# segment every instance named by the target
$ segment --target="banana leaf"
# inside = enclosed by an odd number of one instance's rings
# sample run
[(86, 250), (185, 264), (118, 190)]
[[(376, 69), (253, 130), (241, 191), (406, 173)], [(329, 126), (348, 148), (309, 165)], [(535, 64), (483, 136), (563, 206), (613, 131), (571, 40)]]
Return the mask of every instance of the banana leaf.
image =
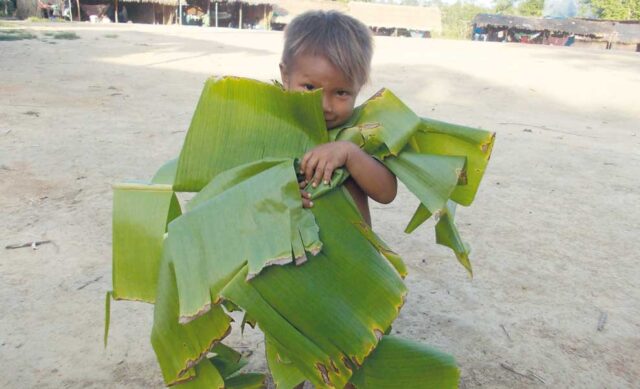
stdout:
[(363, 149), (377, 158), (398, 177), (421, 202), (405, 230), (409, 234), (434, 214), (439, 221), (436, 225), (436, 242), (452, 249), (461, 264), (472, 274), (472, 268), (469, 259), (469, 246), (462, 241), (454, 222), (452, 201), (467, 206), (471, 204), (476, 194), (491, 154), (495, 136), (492, 132), (452, 124), (425, 118), (419, 118), (394, 95), (390, 91), (383, 89), (357, 109), (349, 123), (341, 128), (330, 131), (330, 140), (346, 140), (357, 144)]
[(283, 93), (280, 87), (252, 80), (232, 77), (226, 77), (217, 79), (211, 79), (206, 83), (189, 128), (179, 159), (174, 186), (177, 191), (198, 191), (208, 184), (214, 176), (228, 169), (265, 158), (297, 157), (292, 152), (301, 155), (311, 148), (328, 140), (321, 104), (318, 104), (321, 92), (309, 93)]
[(466, 175), (463, 179), (464, 184), (457, 187), (451, 195), (451, 200), (461, 205), (468, 206), (473, 202), (487, 165), (492, 151), (495, 138), (495, 133), (483, 130), (447, 123), (426, 118), (422, 118), (421, 124), (409, 144), (419, 152), (436, 155), (457, 156), (462, 156), (466, 158)]
[(221, 375), (226, 379), (234, 375), (242, 368), (248, 364), (247, 360), (243, 358), (241, 353), (222, 343), (217, 343), (209, 352), (216, 354), (213, 356), (208, 358), (210, 362), (214, 365)]
[(366, 364), (355, 373), (351, 380), (352, 384), (357, 388), (396, 389), (451, 388), (457, 387), (460, 374), (455, 361), (451, 356), (429, 347), (392, 336), (384, 336), (376, 349), (367, 360)]
[[(275, 339), (295, 356), (296, 366), (304, 370), (307, 377), (318, 386), (345, 386), (351, 374), (350, 366), (362, 364), (367, 355), (374, 349), (379, 337), (395, 318), (403, 301), (405, 289), (398, 274), (358, 227), (363, 221), (354, 205), (341, 188), (315, 200), (314, 212), (319, 227), (329, 232), (342, 228), (341, 235), (330, 234), (320, 237), (324, 247), (309, 264), (298, 268), (293, 263), (294, 249), (289, 238), (296, 235), (255, 221), (261, 212), (271, 220), (281, 217), (289, 218), (296, 211), (311, 215), (311, 211), (302, 209), (293, 160), (275, 161), (266, 160), (259, 163), (268, 167), (250, 178), (231, 180), (227, 175), (256, 170), (254, 164), (243, 165), (219, 175), (209, 185), (236, 183), (220, 193), (207, 187), (202, 192), (210, 200), (193, 199), (198, 205), (170, 224), (168, 237), (165, 242), (166, 266), (175, 270), (175, 280), (162, 276), (158, 291), (173, 304), (172, 315), (159, 315), (160, 299), (157, 306), (152, 339), (162, 368), (173, 383), (182, 379), (198, 356), (208, 351), (212, 343), (219, 339), (222, 330), (206, 335), (201, 327), (196, 334), (189, 332), (188, 325), (201, 322), (223, 298), (250, 313), (264, 332)], [(186, 323), (184, 341), (201, 335), (206, 338), (188, 344), (188, 355), (180, 356), (184, 363), (176, 361), (170, 347), (155, 347), (165, 341), (157, 336), (156, 327), (171, 328), (173, 337), (179, 322)], [(260, 276), (247, 282), (253, 258), (273, 258), (272, 253), (283, 252), (275, 245), (264, 246), (264, 233), (274, 233), (273, 238), (283, 237), (287, 261), (265, 261), (260, 263)], [(221, 230), (211, 230), (220, 218), (227, 220), (226, 214), (212, 214), (213, 210), (235, 216), (234, 223)], [(265, 199), (270, 208), (251, 201), (246, 197), (259, 192), (246, 190), (257, 185), (262, 188), (257, 199)], [(293, 224), (287, 219), (276, 224), (303, 226), (304, 222)], [(269, 197), (270, 187), (277, 188), (272, 192), (282, 197)], [(290, 263), (295, 266), (280, 266), (262, 267)], [(296, 230), (297, 239), (305, 235)], [(317, 231), (313, 218), (310, 225)], [(234, 237), (241, 245), (232, 244)], [(290, 210), (282, 209), (289, 202)], [(348, 242), (349, 252), (343, 250)], [(263, 251), (265, 247), (277, 251)], [(325, 291), (319, 296), (317, 290)], [(247, 238), (238, 240), (239, 235)]]
[[(224, 311), (220, 305), (215, 305), (196, 319), (184, 324), (179, 322), (179, 305), (176, 279), (171, 256), (173, 252), (170, 248), (172, 240), (165, 240), (163, 258), (160, 268), (153, 324), (151, 335), (151, 342), (157, 357), (166, 385), (172, 385), (193, 380), (198, 376), (195, 367), (204, 359), (209, 366), (210, 364), (206, 357), (210, 350), (231, 332), (231, 319)], [(223, 386), (223, 376), (212, 366), (207, 368), (209, 380), (214, 378)]]
[[(164, 213), (163, 245), (156, 232), (153, 246), (140, 246), (138, 258), (159, 258), (157, 247), (162, 252), (156, 285), (150, 282), (140, 285), (146, 295), (155, 297), (152, 343), (167, 385), (182, 384), (191, 387), (249, 387), (263, 383), (259, 377), (237, 374), (241, 361), (220, 343), (230, 330), (230, 318), (224, 310), (244, 310), (246, 321), (261, 328), (267, 340), (267, 360), (278, 387), (292, 387), (306, 379), (318, 387), (343, 387), (350, 382), (359, 387), (385, 387), (392, 376), (380, 377), (376, 372), (386, 366), (397, 366), (400, 382), (440, 383), (434, 387), (455, 387), (458, 377), (453, 360), (436, 356), (431, 349), (385, 338), (403, 303), (407, 291), (401, 279), (407, 274), (403, 261), (365, 223), (342, 183), (349, 177), (345, 170), (337, 171), (330, 184), (311, 189), (315, 205), (311, 210), (302, 208), (298, 186), (297, 159), (314, 146), (336, 139), (352, 141), (392, 170), (422, 202), (412, 221), (414, 228), (433, 214), (440, 216), (436, 229), (437, 240), (463, 256), (469, 269), (467, 250), (455, 228), (449, 199), (467, 205), (473, 200), (494, 140), (491, 133), (439, 123), (418, 117), (388, 90), (383, 90), (356, 110), (350, 124), (327, 133), (321, 110), (321, 92), (305, 93), (284, 92), (281, 88), (251, 80), (230, 77), (207, 80), (179, 158), (164, 165), (152, 179), (153, 187), (161, 186), (175, 198), (172, 191), (198, 192), (181, 216), (170, 210)], [(123, 239), (127, 228), (145, 231), (145, 224), (114, 223), (114, 238)], [(133, 272), (142, 267), (127, 256)]]
[(160, 261), (162, 254), (162, 246), (168, 223), (181, 214), (180, 206), (175, 195), (170, 186), (166, 185), (138, 184), (115, 184), (114, 189), (113, 224), (113, 299), (126, 299), (154, 303)]
[(278, 388), (293, 388), (304, 382), (306, 379), (305, 375), (301, 372), (291, 360), (286, 357), (284, 351), (280, 351), (284, 349), (284, 347), (279, 345), (277, 341), (268, 336), (265, 336), (265, 345), (266, 357), (268, 365), (273, 377), (275, 386)]
[(265, 381), (265, 377), (263, 374), (251, 373), (244, 373), (246, 374), (241, 374), (225, 379), (225, 387), (228, 389), (257, 389), (266, 387)]

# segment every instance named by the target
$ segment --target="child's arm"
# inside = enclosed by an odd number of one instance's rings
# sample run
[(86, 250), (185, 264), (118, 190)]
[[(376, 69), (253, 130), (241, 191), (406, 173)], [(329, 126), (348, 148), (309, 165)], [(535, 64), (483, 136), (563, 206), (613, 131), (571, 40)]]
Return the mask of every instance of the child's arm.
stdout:
[(395, 198), (397, 191), (397, 183), (396, 178), (385, 166), (363, 151), (355, 144), (345, 141), (337, 141), (321, 145), (307, 152), (303, 157), (301, 163), (301, 170), (305, 175), (307, 182), (311, 182), (315, 186), (329, 182), (334, 170), (343, 166), (348, 170), (352, 178), (367, 196), (380, 203), (389, 203)]

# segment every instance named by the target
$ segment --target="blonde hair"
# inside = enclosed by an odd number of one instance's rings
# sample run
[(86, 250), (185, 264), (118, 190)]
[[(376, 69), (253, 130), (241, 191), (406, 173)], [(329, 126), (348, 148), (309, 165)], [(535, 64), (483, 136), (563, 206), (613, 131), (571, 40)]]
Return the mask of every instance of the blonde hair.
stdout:
[(350, 82), (354, 82), (362, 86), (368, 81), (369, 77), (371, 60), (373, 52), (373, 43), (371, 31), (361, 22), (354, 18), (337, 11), (308, 11), (294, 18), (285, 29), (285, 37), (282, 61), (286, 68), (293, 66), (294, 59), (300, 55), (318, 55), (323, 56), (336, 67), (341, 70)]

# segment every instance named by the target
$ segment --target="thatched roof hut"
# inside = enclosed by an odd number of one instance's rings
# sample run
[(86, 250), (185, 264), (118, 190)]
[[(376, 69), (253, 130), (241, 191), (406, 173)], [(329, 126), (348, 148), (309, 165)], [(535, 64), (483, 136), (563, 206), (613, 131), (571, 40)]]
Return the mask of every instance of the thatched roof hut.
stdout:
[[(173, 24), (178, 23), (176, 15), (176, 10), (179, 4), (179, 0), (116, 0), (120, 3), (125, 5), (128, 13), (128, 19), (136, 23), (167, 24)], [(182, 0), (182, 5), (186, 4), (186, 1)]]
[(561, 19), (528, 18), (524, 17), (488, 14), (477, 14), (471, 23), (478, 27), (494, 27), (527, 31), (547, 31), (555, 33), (562, 33), (587, 37), (607, 42), (629, 44), (640, 44), (640, 22), (636, 21), (623, 21), (601, 20), (569, 18)]
[(402, 28), (412, 30), (436, 32), (441, 32), (441, 17), (440, 10), (436, 7), (425, 7), (357, 2), (345, 2), (321, 0), (236, 0), (252, 5), (270, 4), (273, 12), (272, 21), (278, 24), (286, 25), (295, 17), (309, 10), (336, 10), (350, 15), (360, 20), (370, 27), (394, 29)]

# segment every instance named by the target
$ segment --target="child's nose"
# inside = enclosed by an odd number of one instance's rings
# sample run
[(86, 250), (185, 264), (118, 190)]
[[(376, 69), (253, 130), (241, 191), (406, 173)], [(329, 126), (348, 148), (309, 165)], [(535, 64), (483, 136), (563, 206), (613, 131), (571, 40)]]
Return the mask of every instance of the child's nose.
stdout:
[(325, 94), (323, 94), (323, 109), (324, 113), (331, 113), (332, 111), (332, 105), (329, 97)]

